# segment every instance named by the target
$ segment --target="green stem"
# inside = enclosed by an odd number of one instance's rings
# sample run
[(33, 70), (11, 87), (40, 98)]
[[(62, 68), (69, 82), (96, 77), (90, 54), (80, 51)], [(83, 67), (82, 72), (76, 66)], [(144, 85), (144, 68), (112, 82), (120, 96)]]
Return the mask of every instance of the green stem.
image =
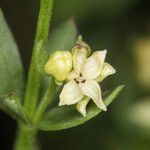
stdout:
[(14, 147), (14, 150), (34, 150), (36, 149), (35, 145), (36, 147), (36, 139), (35, 139), (37, 131), (36, 129), (29, 127), (23, 124), (20, 124), (19, 127), (17, 134), (17, 136)]
[(51, 79), (50, 88), (49, 86), (45, 93), (38, 108), (36, 113), (35, 116), (34, 121), (33, 119), (34, 124), (38, 123), (43, 115), (48, 105), (50, 105), (50, 104), (52, 101), (56, 93), (57, 86), (55, 82), (55, 79), (53, 78)]
[(41, 54), (40, 51), (44, 51), (46, 44), (49, 32), (50, 23), (51, 19), (52, 9), (53, 4), (53, 0), (41, 0), (40, 3), (40, 10), (38, 18), (37, 27), (34, 44), (33, 48), (33, 52), (30, 67), (29, 72), (28, 79), (25, 96), (25, 108), (29, 117), (32, 119), (34, 115), (37, 104), (38, 99), (39, 95), (39, 90), (41, 82), (41, 77), (39, 72), (37, 69), (37, 61), (38, 61)]
[[(51, 18), (52, 12), (53, 0), (40, 0), (40, 9), (38, 19), (36, 32), (34, 44), (33, 49), (31, 62), (28, 76), (28, 80), (26, 88), (25, 98), (24, 105), (26, 112), (31, 120), (33, 120), (39, 96), (39, 90), (41, 83), (41, 76), (37, 68), (38, 68), (37, 65), (38, 61), (40, 60), (41, 52), (44, 53), (45, 48), (48, 37), (50, 25)], [(16, 150), (34, 150), (36, 149), (35, 145), (37, 129), (28, 126), (24, 124), (19, 124), (19, 128), (18, 131), (14, 148)]]

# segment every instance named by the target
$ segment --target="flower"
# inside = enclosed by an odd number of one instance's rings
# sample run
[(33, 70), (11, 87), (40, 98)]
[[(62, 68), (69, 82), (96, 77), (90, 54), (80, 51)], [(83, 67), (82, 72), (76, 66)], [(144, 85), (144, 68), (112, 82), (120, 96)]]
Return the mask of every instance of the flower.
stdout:
[(88, 59), (88, 55), (86, 46), (81, 44), (77, 44), (73, 49), (73, 67), (74, 69), (68, 74), (67, 79), (69, 80), (67, 84), (65, 84), (60, 94), (59, 99), (60, 97), (59, 106), (76, 104), (76, 107), (79, 112), (84, 116), (86, 116), (86, 107), (90, 99), (94, 100), (93, 101), (97, 106), (99, 108), (105, 111), (107, 110), (107, 109), (102, 99), (101, 89), (99, 84), (98, 83), (108, 76), (115, 73), (115, 69), (109, 64), (105, 62), (105, 59), (107, 51), (106, 50), (100, 51), (95, 51)]
[(56, 51), (52, 53), (49, 57), (49, 58), (44, 67), (44, 70), (46, 73), (55, 77), (57, 83), (59, 83), (65, 80), (66, 80), (67, 77), (72, 68), (72, 54), (70, 52), (66, 51)]

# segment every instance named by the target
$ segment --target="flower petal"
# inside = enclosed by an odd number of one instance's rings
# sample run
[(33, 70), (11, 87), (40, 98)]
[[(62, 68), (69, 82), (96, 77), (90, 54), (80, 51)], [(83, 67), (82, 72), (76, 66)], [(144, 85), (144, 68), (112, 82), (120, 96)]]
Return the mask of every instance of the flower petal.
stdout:
[(60, 94), (59, 98), (60, 98), (59, 106), (66, 105), (71, 105), (76, 103), (80, 101), (83, 97), (83, 95), (78, 85), (74, 80), (72, 80), (66, 84), (63, 88), (61, 93)]
[(86, 80), (86, 82), (84, 83), (80, 83), (79, 86), (83, 94), (91, 98), (98, 107), (103, 110), (106, 111), (107, 109), (102, 99), (101, 94), (101, 90), (99, 85), (96, 81), (92, 80)]
[(100, 75), (103, 65), (106, 55), (107, 51), (105, 50), (101, 51), (97, 51), (92, 54), (92, 56), (87, 59), (84, 65), (83, 71), (82, 73), (85, 79), (94, 79), (98, 77)]
[(74, 65), (74, 69), (76, 72), (76, 74), (77, 72), (79, 76), (79, 72), (80, 74), (83, 68), (83, 66), (85, 62), (87, 55), (88, 54), (83, 51), (81, 50), (83, 49), (75, 49), (73, 52), (73, 59)]
[(86, 115), (86, 107), (90, 99), (89, 97), (86, 97), (84, 98), (79, 102), (76, 104), (76, 108), (78, 111), (79, 112), (85, 117)]
[(103, 67), (102, 71), (100, 75), (96, 80), (97, 82), (101, 82), (102, 80), (108, 76), (113, 74), (117, 72), (116, 71), (110, 64), (105, 62), (103, 66)]

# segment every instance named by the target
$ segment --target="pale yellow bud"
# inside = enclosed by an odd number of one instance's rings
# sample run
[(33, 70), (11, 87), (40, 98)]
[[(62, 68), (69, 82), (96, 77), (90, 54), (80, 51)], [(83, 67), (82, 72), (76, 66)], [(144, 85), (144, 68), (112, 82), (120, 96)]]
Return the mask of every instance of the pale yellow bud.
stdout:
[(79, 52), (83, 54), (87, 57), (90, 55), (91, 51), (91, 49), (87, 43), (86, 43), (82, 40), (82, 36), (79, 36), (75, 45), (72, 50), (73, 53), (78, 51)]
[(66, 80), (67, 77), (72, 68), (72, 54), (70, 52), (66, 51), (56, 51), (52, 53), (49, 57), (49, 58), (44, 67), (44, 71), (48, 74), (53, 76), (53, 78), (54, 76), (56, 80), (60, 82)]

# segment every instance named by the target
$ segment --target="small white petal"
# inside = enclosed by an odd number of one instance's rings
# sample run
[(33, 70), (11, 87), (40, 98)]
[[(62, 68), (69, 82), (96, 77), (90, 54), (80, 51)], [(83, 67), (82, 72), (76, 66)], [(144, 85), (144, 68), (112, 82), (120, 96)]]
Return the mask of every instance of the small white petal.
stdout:
[(101, 94), (101, 90), (99, 85), (96, 81), (92, 80), (86, 80), (86, 82), (84, 83), (80, 83), (79, 86), (81, 90), (84, 95), (90, 97), (99, 108), (105, 111), (107, 110), (107, 109), (102, 99)]
[(102, 80), (108, 76), (113, 74), (117, 72), (116, 71), (110, 64), (105, 62), (103, 66), (103, 67), (102, 71), (100, 75), (96, 80), (97, 82), (101, 82)]
[(97, 78), (100, 74), (104, 63), (107, 51), (105, 50), (101, 51), (97, 51), (92, 54), (92, 56), (87, 59), (84, 65), (83, 72), (82, 72), (85, 79), (93, 79)]
[(83, 97), (83, 95), (78, 85), (74, 80), (72, 80), (66, 84), (63, 88), (61, 93), (60, 94), (59, 98), (60, 98), (59, 106), (66, 105), (71, 105), (76, 103), (80, 101)]
[(76, 108), (85, 118), (86, 114), (86, 107), (90, 99), (89, 97), (86, 97), (84, 98), (79, 102), (76, 104)]
[(76, 73), (79, 73), (77, 74), (81, 73), (82, 69), (83, 69), (83, 65), (84, 65), (86, 58), (87, 60), (86, 56), (87, 54), (82, 52), (81, 49), (76, 49), (73, 53), (73, 57), (74, 67), (74, 71), (75, 69)]
[(106, 76), (114, 74), (116, 71), (110, 64), (105, 62), (103, 67), (101, 75), (106, 77)]

